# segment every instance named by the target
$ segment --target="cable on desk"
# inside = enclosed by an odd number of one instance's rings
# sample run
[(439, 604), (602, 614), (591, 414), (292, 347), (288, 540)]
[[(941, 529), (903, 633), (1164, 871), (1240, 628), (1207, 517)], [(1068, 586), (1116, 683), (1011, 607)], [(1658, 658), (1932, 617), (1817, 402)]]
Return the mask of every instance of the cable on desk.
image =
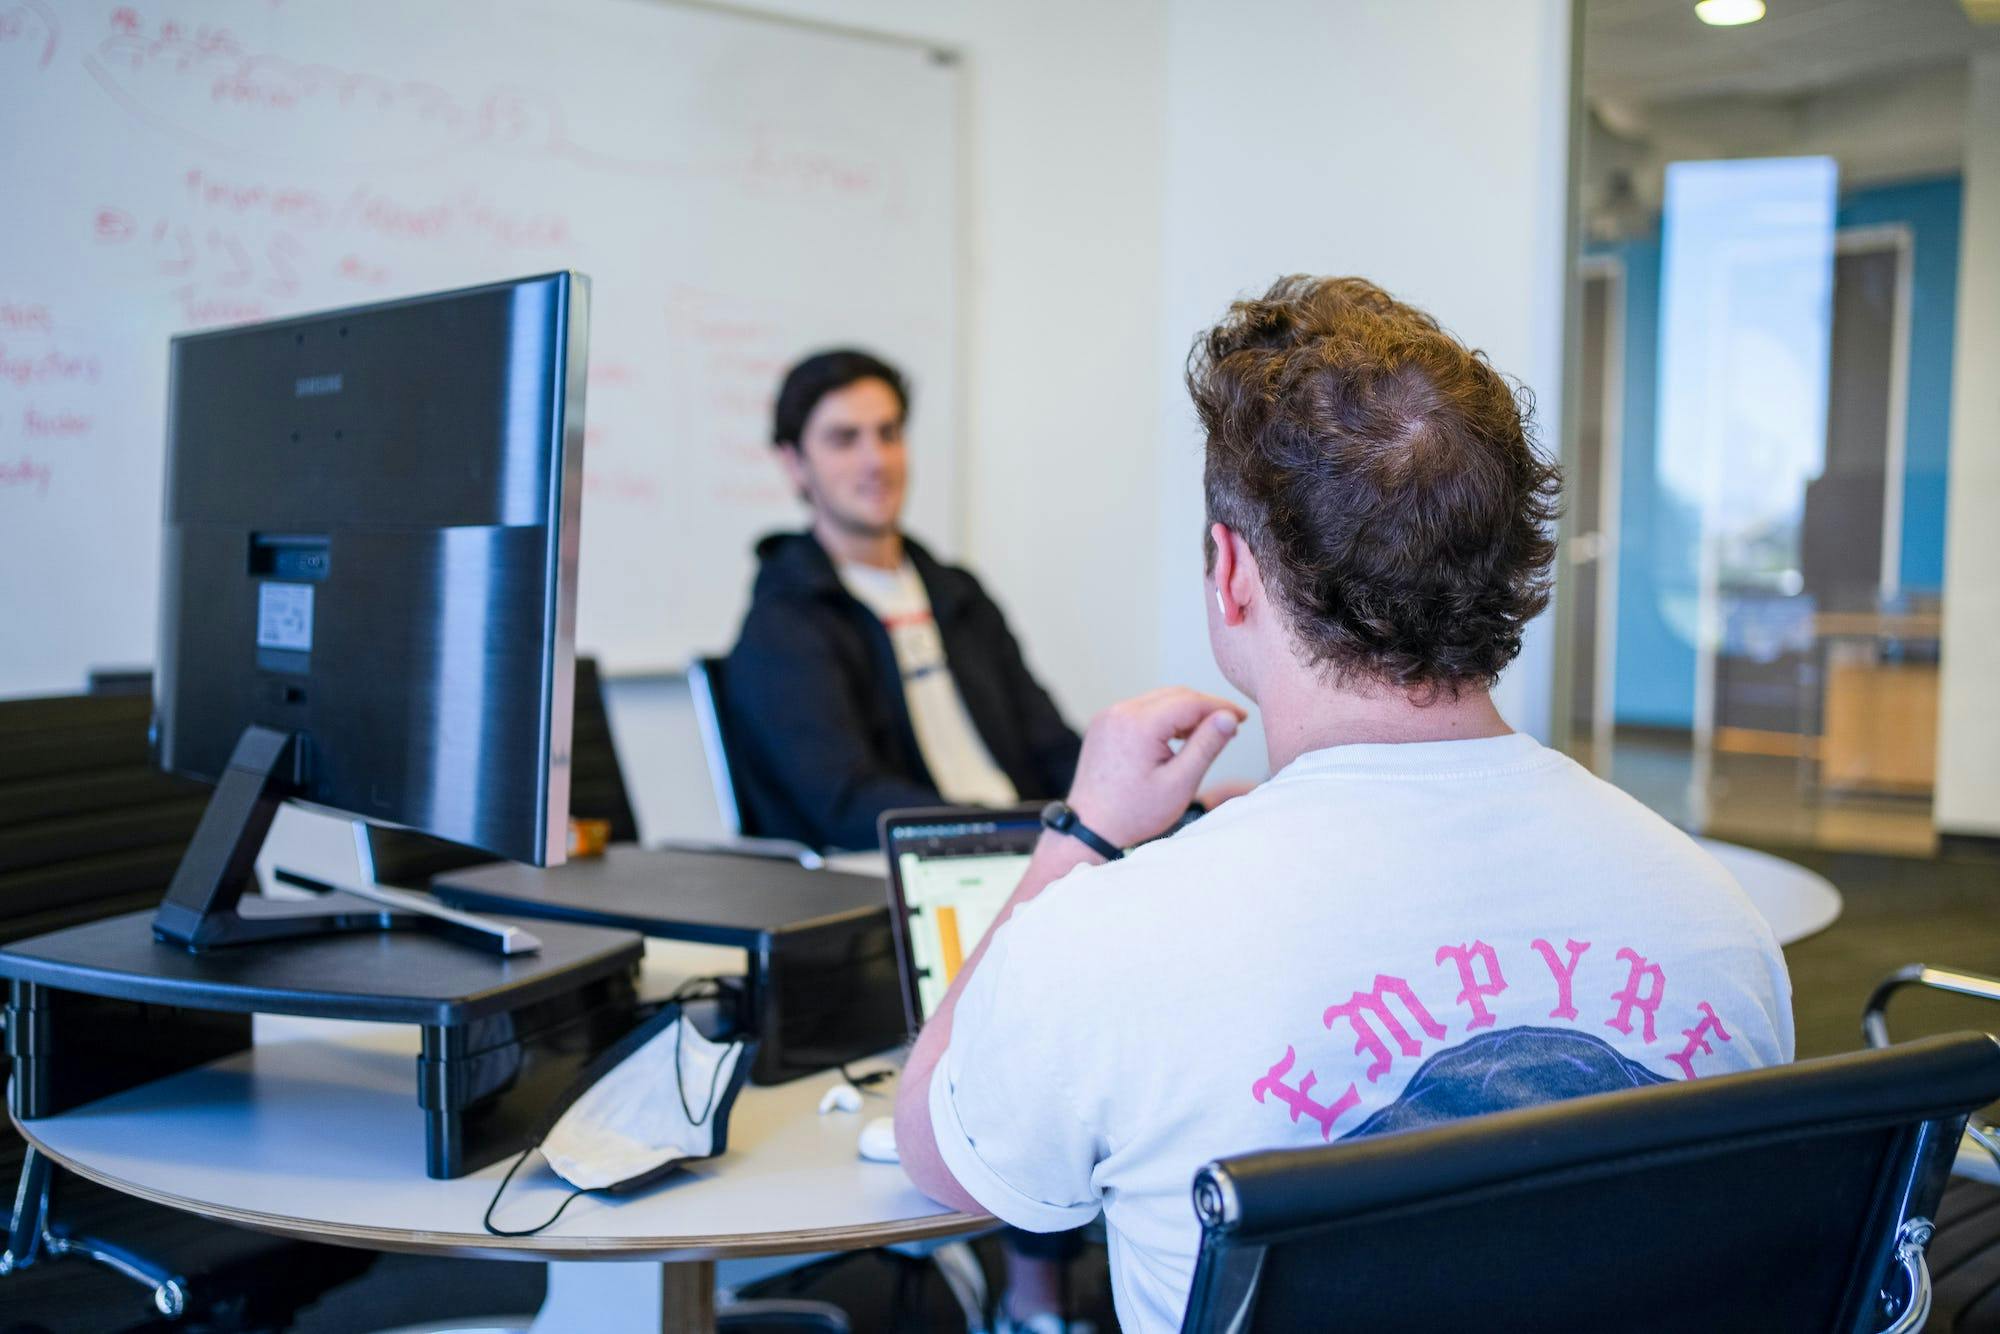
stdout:
[(852, 1072), (846, 1064), (842, 1063), (838, 1068), (845, 1081), (867, 1096), (874, 1097), (885, 1097), (885, 1093), (874, 1090), (873, 1086), (894, 1078), (896, 1071), (892, 1066), (857, 1074)]

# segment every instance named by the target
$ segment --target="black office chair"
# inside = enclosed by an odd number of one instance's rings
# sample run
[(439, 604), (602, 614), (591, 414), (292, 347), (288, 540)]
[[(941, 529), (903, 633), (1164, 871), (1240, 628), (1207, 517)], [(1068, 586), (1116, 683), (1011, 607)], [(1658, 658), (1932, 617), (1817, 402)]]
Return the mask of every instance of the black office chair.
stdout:
[(727, 658), (701, 656), (690, 663), (686, 674), (715, 801), (726, 832), (733, 837), (754, 838), (760, 835), (743, 765), (730, 741), (727, 707)]
[[(637, 824), (617, 755), (599, 673), (594, 660), (579, 657), (575, 663), (570, 778), (570, 809), (573, 816), (607, 821), (613, 843), (638, 842)], [(426, 887), (433, 876), (494, 860), (493, 854), (417, 833), (362, 825), (363, 874), (382, 884), (410, 888)]]
[[(1954, 1173), (1937, 1215), (1938, 1231), (1929, 1252), (1936, 1293), (1931, 1328), (1941, 1334), (1993, 1334), (2000, 1331), (2000, 1131), (1986, 1116), (1974, 1113), (1959, 1144)], [(1871, 1048), (1890, 1044), (1887, 1014), (1891, 998), (1907, 992), (1962, 997), (1984, 1003), (2000, 1002), (2000, 979), (1969, 972), (1912, 964), (1896, 970), (1878, 984), (1863, 1007), (1863, 1036)], [(1930, 1008), (1946, 1010), (1952, 1023), (1963, 1022), (1963, 1008), (1944, 1003)]]
[(1708, 1332), (1869, 1334), (1920, 1329), (1932, 1299), (1923, 1255), (1960, 1131), (1970, 1110), (2000, 1097), (2000, 1043), (1967, 1032), (1876, 1051), (1564, 1101), (1416, 1131), (1240, 1156), (1202, 1168), (1193, 1189), (1204, 1232), (1183, 1334), (1339, 1328), (1405, 1330)]
[(811, 868), (825, 864), (819, 851), (794, 840), (768, 836), (757, 814), (760, 804), (750, 763), (741, 746), (731, 738), (726, 657), (698, 657), (690, 663), (686, 675), (715, 802), (727, 837), (721, 844), (682, 840), (682, 846), (703, 850), (795, 860)]
[[(122, 678), (111, 694), (0, 701), (0, 941), (9, 941), (155, 905), (162, 895), (208, 801), (208, 789), (158, 772), (149, 756), (150, 688)], [(8, 1130), (0, 1128), (0, 1180), (19, 1180), (0, 1264), (0, 1306), (26, 1317), (40, 1298), (60, 1290), (65, 1317), (91, 1329), (122, 1329), (152, 1318), (148, 1309), (222, 1326), (281, 1322), (327, 1289), (364, 1271), (375, 1259), (369, 1252), (291, 1242), (203, 1221), (63, 1174)], [(64, 1255), (93, 1259), (103, 1267), (45, 1266), (40, 1261)], [(138, 1299), (133, 1280), (149, 1291), (151, 1302)], [(0, 1054), (0, 1082), (9, 1071)]]

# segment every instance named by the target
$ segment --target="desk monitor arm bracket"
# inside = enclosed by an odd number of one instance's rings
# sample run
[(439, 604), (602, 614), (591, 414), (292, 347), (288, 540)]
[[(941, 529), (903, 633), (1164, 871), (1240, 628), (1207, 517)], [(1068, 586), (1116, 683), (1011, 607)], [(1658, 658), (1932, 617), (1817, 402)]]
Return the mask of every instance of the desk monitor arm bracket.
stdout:
[[(153, 920), (154, 937), (198, 953), (222, 947), (343, 932), (422, 928), (450, 935), (482, 949), (501, 954), (532, 952), (540, 943), (523, 931), (425, 904), (402, 894), (392, 906), (376, 894), (376, 903), (345, 910), (299, 909), (292, 904), (246, 913), (241, 906), (243, 895), (253, 885), (256, 859), (281, 804), (304, 787), (305, 743), (299, 735), (251, 724), (242, 734)], [(336, 888), (287, 876), (314, 889)]]

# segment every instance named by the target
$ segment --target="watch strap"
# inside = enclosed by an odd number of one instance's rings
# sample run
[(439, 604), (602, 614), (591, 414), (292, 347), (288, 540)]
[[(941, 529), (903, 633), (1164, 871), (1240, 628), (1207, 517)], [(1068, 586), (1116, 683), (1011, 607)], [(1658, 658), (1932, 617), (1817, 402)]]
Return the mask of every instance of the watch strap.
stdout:
[(1041, 811), (1041, 822), (1045, 828), (1073, 837), (1108, 861), (1119, 860), (1124, 854), (1124, 850), (1084, 824), (1065, 801), (1051, 801)]

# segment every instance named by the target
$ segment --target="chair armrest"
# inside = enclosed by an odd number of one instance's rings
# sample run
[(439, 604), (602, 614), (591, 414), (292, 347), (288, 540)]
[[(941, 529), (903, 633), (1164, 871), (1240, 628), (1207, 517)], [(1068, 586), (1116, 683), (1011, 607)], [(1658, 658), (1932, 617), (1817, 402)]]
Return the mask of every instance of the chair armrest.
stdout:
[[(1864, 1041), (1871, 1048), (1887, 1047), (1891, 1043), (1886, 1022), (1886, 1010), (1889, 999), (1897, 992), (1909, 988), (1933, 990), (2000, 1003), (2000, 980), (1979, 974), (1934, 968), (1919, 964), (1901, 967), (1877, 984), (1865, 1003), (1862, 1020)], [(1964, 1135), (2000, 1164), (2000, 1132), (1976, 1114), (1968, 1118)], [(1900, 1322), (1891, 1329), (1902, 1329)]]
[(1898, 969), (1880, 982), (1871, 993), (1864, 1007), (1862, 1022), (1864, 1040), (1869, 1047), (1878, 1048), (1890, 1045), (1886, 1021), (1886, 1007), (1891, 996), (1901, 990), (1913, 987), (1936, 990), (2000, 1003), (2000, 979), (1962, 971), (1933, 968), (1920, 964), (1911, 964)]

